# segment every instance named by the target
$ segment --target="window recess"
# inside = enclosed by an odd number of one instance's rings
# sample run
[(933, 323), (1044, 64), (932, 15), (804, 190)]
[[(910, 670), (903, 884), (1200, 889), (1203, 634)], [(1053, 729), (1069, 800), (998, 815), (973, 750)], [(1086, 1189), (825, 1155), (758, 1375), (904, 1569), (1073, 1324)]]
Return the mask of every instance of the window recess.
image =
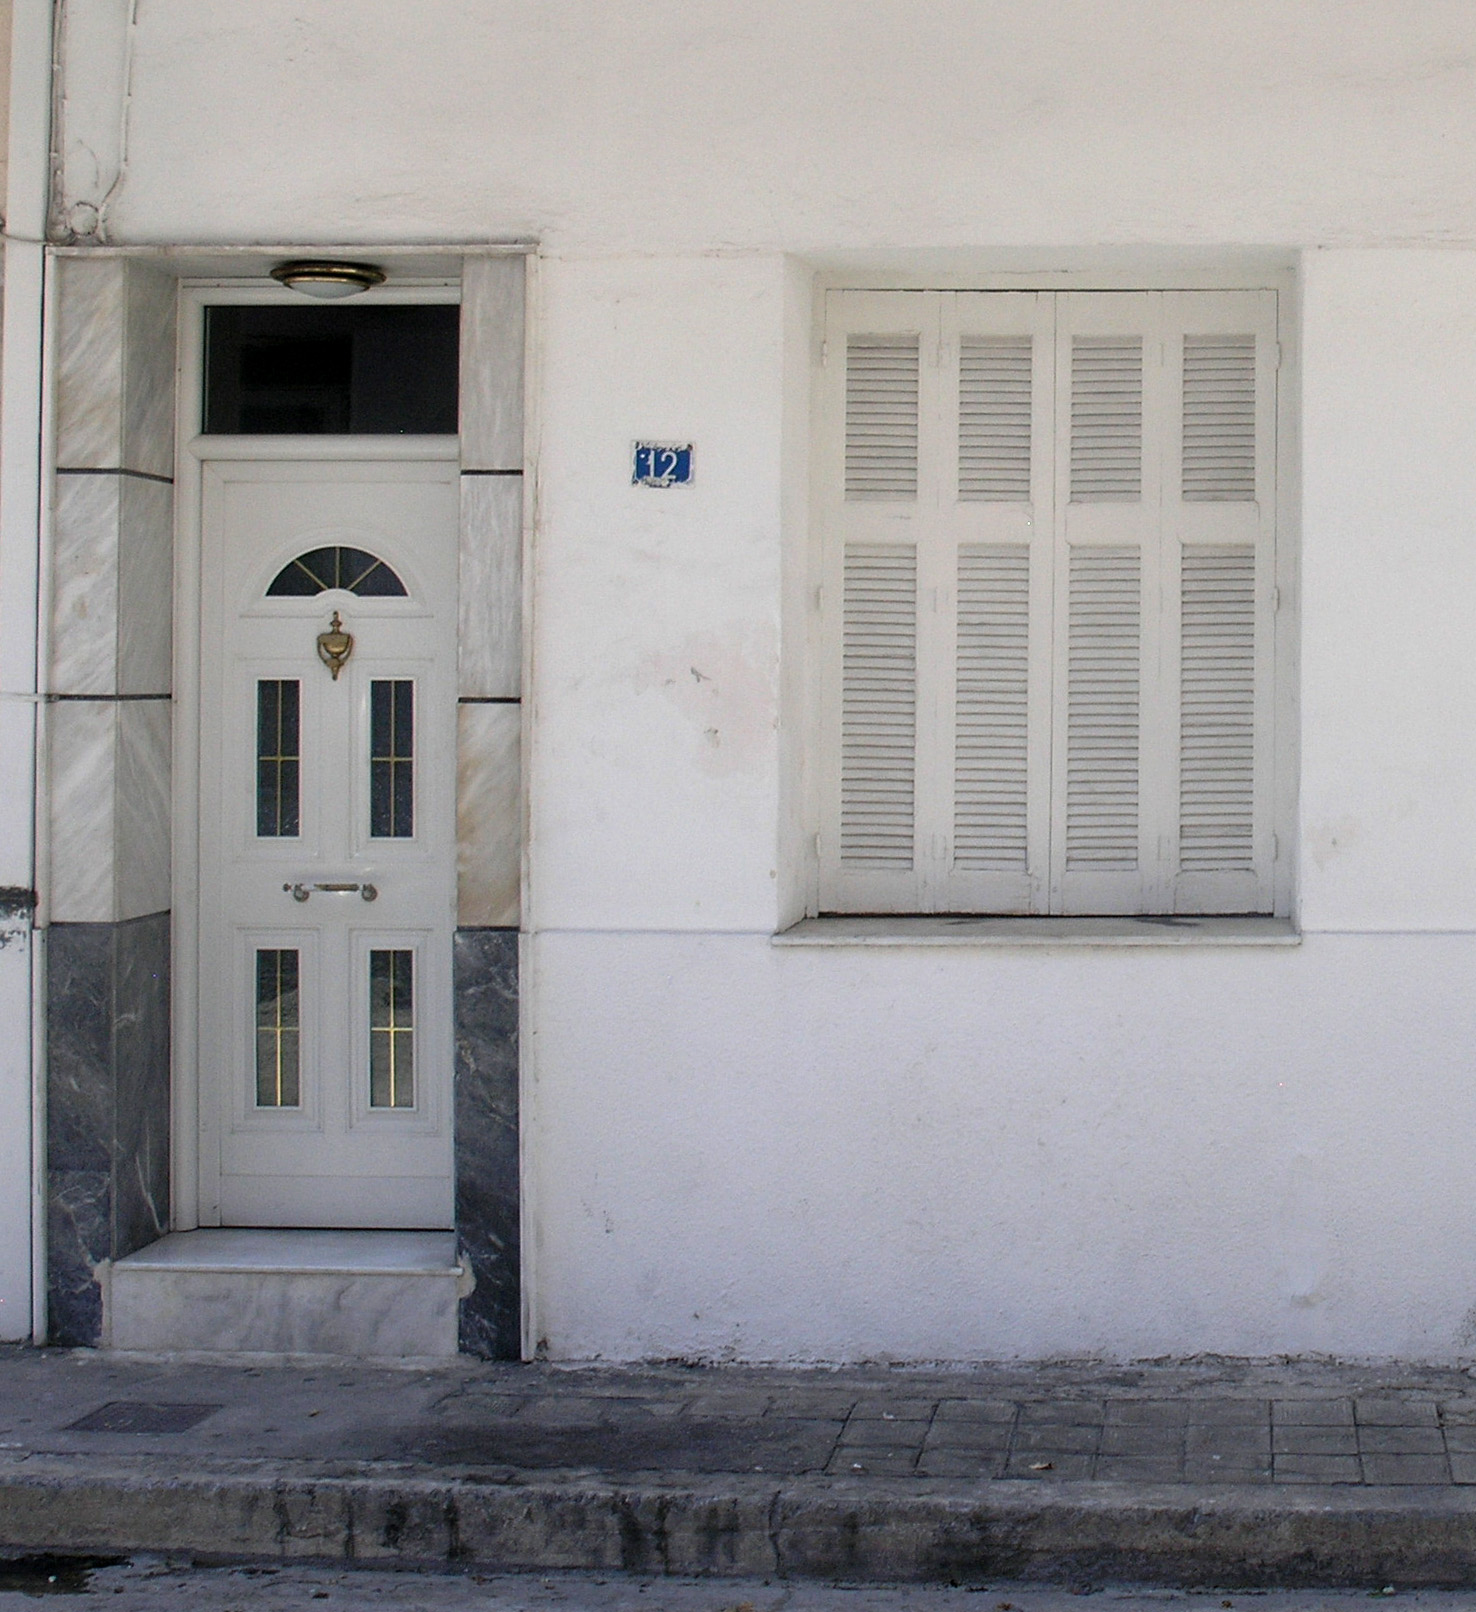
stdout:
[(1273, 618), (1276, 578), (1275, 292), (830, 293), (820, 384), (818, 494), (823, 572), (821, 911), (1062, 915), (1269, 913), (1273, 910)]

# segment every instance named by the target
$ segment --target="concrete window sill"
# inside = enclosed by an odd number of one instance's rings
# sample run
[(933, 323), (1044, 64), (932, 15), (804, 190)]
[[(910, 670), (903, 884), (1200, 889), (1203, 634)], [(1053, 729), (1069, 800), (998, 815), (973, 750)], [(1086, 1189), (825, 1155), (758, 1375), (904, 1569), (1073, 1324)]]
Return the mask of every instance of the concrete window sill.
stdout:
[(1075, 947), (1296, 946), (1302, 938), (1291, 919), (1265, 916), (1030, 917), (884, 916), (824, 916), (802, 920), (771, 938), (775, 946), (820, 947), (918, 947)]

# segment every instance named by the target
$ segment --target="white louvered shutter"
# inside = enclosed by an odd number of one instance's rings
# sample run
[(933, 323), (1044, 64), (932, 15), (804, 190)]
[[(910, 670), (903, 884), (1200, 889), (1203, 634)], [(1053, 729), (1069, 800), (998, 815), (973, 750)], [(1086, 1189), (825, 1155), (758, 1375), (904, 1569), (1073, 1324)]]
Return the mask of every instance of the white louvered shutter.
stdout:
[(822, 908), (837, 911), (918, 911), (924, 908), (926, 846), (919, 821), (928, 768), (919, 766), (919, 737), (926, 724), (927, 647), (920, 640), (920, 592), (927, 559), (918, 542), (936, 501), (925, 430), (938, 337), (938, 299), (924, 294), (881, 296), (836, 293), (829, 299), (821, 384), (826, 428), (819, 438), (819, 514), (824, 533), (823, 604), (826, 728), (840, 740), (827, 753), (822, 774), (826, 810), (820, 833)]
[(1266, 912), (1273, 906), (1272, 773), (1275, 568), (1276, 338), (1274, 293), (1165, 294), (1166, 367), (1172, 387), (1170, 455), (1177, 472), (1165, 480), (1165, 547), (1172, 586), (1167, 607), (1175, 666), (1176, 720), (1173, 724), (1176, 772), (1165, 905), (1178, 912)]
[(1273, 911), (1275, 293), (1010, 293), (831, 293), (828, 303), (818, 456), (827, 747), (822, 764), (821, 905), (825, 911), (1119, 914)]

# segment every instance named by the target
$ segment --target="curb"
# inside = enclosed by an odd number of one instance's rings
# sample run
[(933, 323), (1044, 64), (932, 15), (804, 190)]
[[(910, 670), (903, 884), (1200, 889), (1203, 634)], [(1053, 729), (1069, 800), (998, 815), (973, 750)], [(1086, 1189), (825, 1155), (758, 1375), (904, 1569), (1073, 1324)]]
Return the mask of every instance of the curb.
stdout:
[(1226, 1586), (1382, 1585), (1459, 1587), (1476, 1584), (1476, 1491), (1462, 1489), (1217, 1486), (995, 1481), (968, 1487), (912, 1480), (854, 1485), (819, 1479), (763, 1485), (745, 1479), (614, 1481), (575, 1474), (526, 1482), (470, 1473), (419, 1475), (370, 1468), (316, 1474), (267, 1462), (178, 1475), (161, 1463), (68, 1463), (34, 1457), (0, 1476), (0, 1548), (16, 1551), (185, 1553), (204, 1560), (248, 1557), (415, 1566), (483, 1566), (500, 1570), (597, 1570), (660, 1574), (827, 1579), (858, 1582), (1129, 1581)]

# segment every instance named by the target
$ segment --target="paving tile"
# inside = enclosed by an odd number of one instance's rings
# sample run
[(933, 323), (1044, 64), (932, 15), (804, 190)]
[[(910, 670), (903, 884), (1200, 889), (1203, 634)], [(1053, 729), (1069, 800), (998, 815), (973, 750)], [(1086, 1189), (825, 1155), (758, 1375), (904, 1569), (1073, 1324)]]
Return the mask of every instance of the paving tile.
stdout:
[(919, 1422), (874, 1421), (851, 1419), (839, 1434), (842, 1447), (921, 1447), (928, 1424)]
[(1011, 1429), (1007, 1424), (941, 1424), (936, 1421), (928, 1429), (924, 1445), (928, 1449), (1003, 1451), (1009, 1448)]
[(1375, 1398), (1359, 1398), (1356, 1402), (1356, 1419), (1361, 1426), (1438, 1426), (1438, 1408), (1435, 1402), (1405, 1399)]
[(696, 1393), (689, 1401), (689, 1414), (695, 1418), (708, 1419), (737, 1418), (760, 1418), (767, 1410), (774, 1396), (767, 1392), (710, 1391)]
[(1446, 1448), (1452, 1452), (1476, 1452), (1476, 1425), (1456, 1423), (1447, 1425), (1442, 1429)]
[(1358, 1431), (1352, 1427), (1342, 1428), (1295, 1425), (1275, 1428), (1272, 1435), (1272, 1448), (1275, 1455), (1338, 1456), (1352, 1456), (1358, 1453)]
[(1097, 1480), (1160, 1483), (1172, 1483), (1180, 1480), (1180, 1464), (1177, 1458), (1140, 1456), (1117, 1456), (1103, 1455), (1098, 1458), (1094, 1474)]
[(1202, 1399), (1190, 1401), (1187, 1421), (1190, 1426), (1244, 1425), (1269, 1426), (1271, 1418), (1270, 1401), (1263, 1399)]
[(1439, 1406), (1442, 1422), (1448, 1426), (1458, 1424), (1476, 1424), (1476, 1397), (1470, 1398), (1458, 1398), (1440, 1402)]
[(1269, 1483), (1273, 1477), (1270, 1462), (1252, 1465), (1236, 1465), (1227, 1459), (1222, 1461), (1212, 1456), (1186, 1456), (1184, 1467), (1184, 1480), (1189, 1482), (1248, 1483)]
[(1003, 1454), (970, 1455), (960, 1451), (948, 1450), (925, 1450), (919, 1458), (916, 1469), (923, 1476), (990, 1479), (1002, 1476), (1005, 1466)]
[(1067, 1425), (1026, 1428), (1022, 1426), (1015, 1431), (1014, 1447), (1017, 1452), (1093, 1452), (1097, 1449), (1101, 1430), (1095, 1426), (1080, 1427)]
[(1093, 1458), (1087, 1454), (1067, 1452), (1017, 1454), (1012, 1458), (1003, 1475), (1008, 1478), (1064, 1480), (1078, 1480), (1090, 1478)]
[(1108, 1424), (1165, 1427), (1180, 1427), (1188, 1420), (1189, 1404), (1183, 1401), (1108, 1401), (1105, 1408), (1105, 1420)]
[(958, 1422), (1012, 1423), (1015, 1417), (1017, 1406), (1011, 1401), (997, 1400), (981, 1400), (945, 1399), (939, 1403), (934, 1420), (935, 1426), (939, 1421)]
[(848, 1451), (838, 1452), (825, 1470), (834, 1474), (906, 1475), (911, 1473), (916, 1469), (917, 1457), (915, 1450), (884, 1451), (869, 1448), (858, 1452)]
[(1276, 1482), (1326, 1483), (1333, 1484), (1361, 1482), (1362, 1478), (1358, 1457), (1349, 1455), (1326, 1455), (1278, 1454), (1274, 1459), (1274, 1477)]
[(1249, 1458), (1269, 1459), (1271, 1448), (1271, 1434), (1268, 1426), (1254, 1426), (1220, 1425), (1207, 1427), (1192, 1424), (1185, 1429), (1184, 1437), (1186, 1453), (1218, 1454), (1227, 1458), (1234, 1454)]
[(1383, 1453), (1443, 1455), (1445, 1451), (1445, 1435), (1438, 1427), (1428, 1427), (1361, 1425), (1358, 1430), (1358, 1440), (1361, 1453)]
[(797, 1419), (843, 1420), (851, 1414), (856, 1398), (850, 1394), (816, 1393), (801, 1391), (789, 1391), (776, 1394), (766, 1414), (770, 1417), (787, 1417)]
[(1458, 1484), (1476, 1484), (1476, 1453), (1452, 1453), (1449, 1458), (1452, 1482)]
[(1374, 1484), (1417, 1485), (1444, 1485), (1450, 1481), (1448, 1463), (1443, 1455), (1416, 1454), (1374, 1454), (1363, 1455), (1364, 1481)]
[(1352, 1402), (1346, 1399), (1304, 1400), (1285, 1399), (1273, 1401), (1273, 1425), (1305, 1425), (1352, 1426), (1354, 1421)]
[(1119, 1426), (1109, 1423), (1103, 1429), (1099, 1448), (1102, 1455), (1171, 1458), (1177, 1459), (1182, 1446), (1182, 1436), (1179, 1428), (1138, 1425)]
[(1099, 1426), (1103, 1420), (1103, 1404), (1099, 1401), (1061, 1400), (1063, 1401), (1027, 1403), (1021, 1406), (1019, 1422), (1021, 1427), (1038, 1427), (1050, 1425)]
[(856, 1398), (852, 1415), (867, 1419), (878, 1419), (883, 1418), (900, 1421), (930, 1421), (937, 1404), (937, 1400), (916, 1398), (894, 1399), (889, 1396), (863, 1395)]

